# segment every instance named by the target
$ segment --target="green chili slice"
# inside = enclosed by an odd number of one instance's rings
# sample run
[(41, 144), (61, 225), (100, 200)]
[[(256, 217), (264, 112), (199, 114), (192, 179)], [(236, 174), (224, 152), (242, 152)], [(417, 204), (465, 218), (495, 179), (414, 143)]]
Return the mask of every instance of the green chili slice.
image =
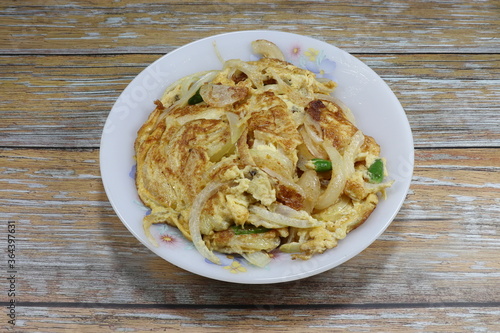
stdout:
[(368, 172), (371, 184), (372, 183), (381, 183), (384, 178), (384, 165), (382, 159), (376, 159), (374, 163), (368, 168)]
[(264, 233), (270, 230), (270, 229), (262, 227), (249, 226), (245, 228), (243, 226), (235, 225), (236, 226), (232, 226), (231, 228), (236, 235), (242, 235), (253, 234)]
[(200, 94), (200, 89), (198, 89), (194, 95), (190, 98), (188, 100), (188, 104), (190, 105), (194, 105), (203, 102), (203, 99), (201, 95)]
[(314, 170), (318, 172), (323, 172), (332, 170), (332, 162), (328, 160), (317, 158), (313, 158), (305, 165), (309, 168)]

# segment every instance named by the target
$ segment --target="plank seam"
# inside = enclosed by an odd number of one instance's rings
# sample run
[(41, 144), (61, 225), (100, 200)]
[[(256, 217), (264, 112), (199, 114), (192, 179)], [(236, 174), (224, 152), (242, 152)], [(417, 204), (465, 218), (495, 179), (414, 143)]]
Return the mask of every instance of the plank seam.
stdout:
[[(92, 53), (82, 53), (74, 52), (76, 53), (50, 52), (45, 53), (43, 52), (5, 52), (7, 53), (0, 52), (0, 56), (87, 56), (91, 57), (108, 56), (131, 55), (153, 55), (162, 56), (182, 46), (173, 46), (173, 49), (164, 53), (158, 52), (114, 52), (100, 53), (96, 52)], [(439, 51), (433, 52), (363, 52), (347, 51), (354, 56), (366, 56), (375, 55), (379, 56), (402, 55), (499, 55), (500, 52), (437, 52)]]
[[(87, 150), (99, 150), (101, 146), (38, 146), (20, 146), (0, 145), (0, 149), (12, 150), (16, 149), (21, 150), (66, 150), (70, 151)], [(451, 150), (476, 149), (500, 149), (500, 146), (438, 146), (415, 146), (414, 149), (417, 150), (444, 150), (442, 149)]]
[[(207, 304), (203, 305), (197, 304), (170, 304), (166, 303), (158, 304), (141, 304), (119, 303), (95, 303), (73, 302), (23, 302), (19, 301), (16, 306), (23, 307), (45, 307), (54, 308), (58, 307), (65, 308), (97, 308), (120, 309), (190, 309), (194, 310), (199, 309), (250, 309), (254, 308), (263, 310), (267, 309), (280, 310), (294, 310), (307, 309), (311, 310), (332, 309), (353, 309), (366, 310), (389, 309), (404, 309), (427, 308), (483, 308), (500, 307), (500, 302), (449, 302), (427, 303), (381, 303), (359, 304), (282, 304), (275, 305), (271, 304), (268, 305), (264, 304)], [(8, 306), (9, 302), (0, 302), (0, 306)]]

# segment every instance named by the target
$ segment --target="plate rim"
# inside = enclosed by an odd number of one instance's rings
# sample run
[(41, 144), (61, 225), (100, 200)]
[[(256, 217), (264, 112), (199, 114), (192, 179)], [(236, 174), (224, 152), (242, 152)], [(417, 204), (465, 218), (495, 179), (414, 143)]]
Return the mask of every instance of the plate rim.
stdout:
[[(184, 270), (203, 277), (226, 282), (250, 284), (268, 284), (288, 282), (310, 277), (332, 269), (355, 257), (372, 245), (389, 226), (397, 215), (405, 201), (409, 191), (414, 170), (414, 144), (412, 131), (406, 113), (399, 100), (387, 83), (371, 68), (359, 59), (348, 52), (324, 41), (308, 36), (285, 31), (261, 29), (257, 30), (246, 30), (227, 32), (206, 37), (192, 41), (173, 50), (163, 55), (148, 65), (133, 78), (122, 91), (114, 103), (106, 119), (100, 142), (99, 160), (102, 182), (108, 199), (115, 213), (131, 234), (143, 245), (167, 262)], [(396, 104), (401, 112), (400, 116), (404, 119), (405, 130), (410, 147), (408, 152), (409, 174), (404, 185), (404, 194), (400, 195), (399, 199), (390, 216), (387, 216), (385, 222), (376, 233), (372, 234), (359, 251), (355, 251), (335, 261), (336, 265), (323, 265), (311, 270), (279, 277), (266, 277), (260, 278), (250, 277), (245, 274), (228, 275), (229, 278), (206, 271), (200, 272), (181, 264), (175, 263), (165, 258), (154, 245), (143, 241), (142, 236), (137, 233), (127, 221), (118, 207), (112, 196), (109, 182), (105, 180), (104, 174), (108, 174), (103, 163), (107, 160), (104, 155), (107, 145), (105, 131), (112, 114), (119, 102), (122, 96), (132, 84), (136, 80), (147, 70), (160, 62), (197, 44), (221, 38), (233, 37), (241, 34), (258, 35), (267, 35), (271, 34), (282, 35), (315, 42), (343, 53), (358, 62), (379, 79), (379, 83), (383, 83), (384, 87), (390, 94), (392, 102)]]

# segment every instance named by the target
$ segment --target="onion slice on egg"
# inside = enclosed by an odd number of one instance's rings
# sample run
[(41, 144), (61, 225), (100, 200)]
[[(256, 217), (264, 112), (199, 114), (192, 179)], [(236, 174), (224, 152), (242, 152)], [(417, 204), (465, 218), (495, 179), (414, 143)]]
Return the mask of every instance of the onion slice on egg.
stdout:
[(350, 143), (347, 147), (344, 153), (343, 159), (345, 164), (346, 178), (349, 178), (355, 171), (354, 167), (355, 159), (358, 153), (360, 148), (364, 142), (365, 138), (362, 132), (358, 130), (352, 137)]
[(320, 99), (332, 102), (338, 106), (342, 111), (347, 119), (354, 125), (356, 125), (356, 121), (354, 116), (350, 108), (343, 102), (338, 98), (330, 95), (322, 94), (318, 94), (315, 96), (319, 99)]
[(305, 193), (303, 189), (298, 185), (291, 180), (283, 176), (267, 167), (263, 167), (262, 170), (266, 173), (273, 178), (275, 178), (280, 184), (290, 188), (294, 190), (298, 193), (301, 195), (299, 196), (305, 197)]
[(300, 127), (299, 132), (303, 138), (304, 144), (310, 153), (313, 157), (318, 158), (326, 159), (327, 157), (325, 153), (321, 150), (315, 144), (313, 140), (310, 136), (308, 132), (305, 128), (301, 128)]
[(243, 253), (241, 254), (247, 261), (256, 266), (260, 267), (264, 267), (268, 265), (271, 260), (271, 259), (268, 254), (260, 251), (256, 252), (248, 253)]
[(267, 58), (274, 58), (285, 62), (285, 58), (281, 50), (273, 43), (267, 40), (259, 39), (261, 40), (256, 40), (251, 43), (252, 50), (256, 53), (261, 55)]
[[(249, 209), (250, 212), (265, 220), (272, 222), (282, 227), (287, 227), (287, 226), (299, 228), (310, 228), (314, 227), (323, 226), (324, 222), (319, 221), (309, 216), (309, 214), (302, 214), (296, 211), (292, 214), (288, 211), (282, 211), (282, 213), (272, 212), (263, 207), (255, 206), (251, 206)], [(295, 217), (290, 217), (290, 215), (295, 215)], [(284, 213), (288, 215), (284, 215)]]
[(323, 146), (328, 155), (329, 158), (332, 163), (332, 177), (325, 191), (321, 195), (318, 200), (316, 204), (315, 209), (322, 210), (330, 206), (335, 203), (343, 191), (345, 186), (346, 181), (346, 177), (345, 164), (343, 158), (337, 150), (337, 149), (333, 147), (331, 143), (327, 141), (323, 141)]
[(205, 204), (210, 198), (214, 194), (223, 186), (227, 183), (211, 182), (206, 185), (199, 193), (196, 197), (193, 203), (190, 214), (189, 219), (189, 229), (193, 244), (200, 254), (212, 262), (216, 264), (221, 264), (220, 260), (213, 252), (209, 250), (204, 241), (202, 237), (200, 226), (200, 216)]

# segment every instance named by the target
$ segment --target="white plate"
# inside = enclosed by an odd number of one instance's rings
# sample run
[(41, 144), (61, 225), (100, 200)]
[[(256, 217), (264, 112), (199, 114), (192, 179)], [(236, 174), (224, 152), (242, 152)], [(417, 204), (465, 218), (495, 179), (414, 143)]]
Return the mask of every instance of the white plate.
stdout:
[[(122, 93), (111, 110), (103, 130), (100, 154), (101, 175), (107, 195), (117, 215), (134, 236), (153, 252), (176, 266), (199, 275), (223, 281), (250, 284), (274, 283), (296, 280), (323, 272), (339, 265), (360, 253), (379, 237), (396, 216), (407, 194), (413, 170), (413, 142), (410, 128), (405, 112), (393, 92), (377, 74), (355, 57), (327, 43), (311, 38), (289, 33), (273, 31), (243, 31), (212, 36), (186, 45), (162, 57), (150, 65), (135, 78)], [(154, 225), (152, 230), (160, 245), (156, 247), (149, 242), (143, 231), (142, 220), (147, 210), (140, 202), (134, 182), (134, 151), (133, 146), (137, 131), (155, 107), (153, 101), (159, 98), (166, 87), (175, 80), (201, 70), (220, 69), (221, 64), (216, 52), (215, 46), (224, 60), (235, 58), (246, 60), (256, 60), (257, 56), (251, 53), (250, 42), (257, 39), (267, 39), (276, 44), (284, 53), (288, 61), (332, 79), (339, 84), (334, 94), (351, 108), (357, 120), (358, 127), (366, 134), (374, 137), (382, 149), (381, 155), (387, 159), (388, 172), (395, 183), (387, 192), (387, 200), (382, 200), (367, 221), (340, 241), (337, 247), (307, 261), (292, 260), (288, 254), (277, 253), (267, 268), (257, 268), (238, 257), (232, 257), (220, 254), (222, 265), (218, 266), (204, 259), (176, 228), (165, 225)]]

